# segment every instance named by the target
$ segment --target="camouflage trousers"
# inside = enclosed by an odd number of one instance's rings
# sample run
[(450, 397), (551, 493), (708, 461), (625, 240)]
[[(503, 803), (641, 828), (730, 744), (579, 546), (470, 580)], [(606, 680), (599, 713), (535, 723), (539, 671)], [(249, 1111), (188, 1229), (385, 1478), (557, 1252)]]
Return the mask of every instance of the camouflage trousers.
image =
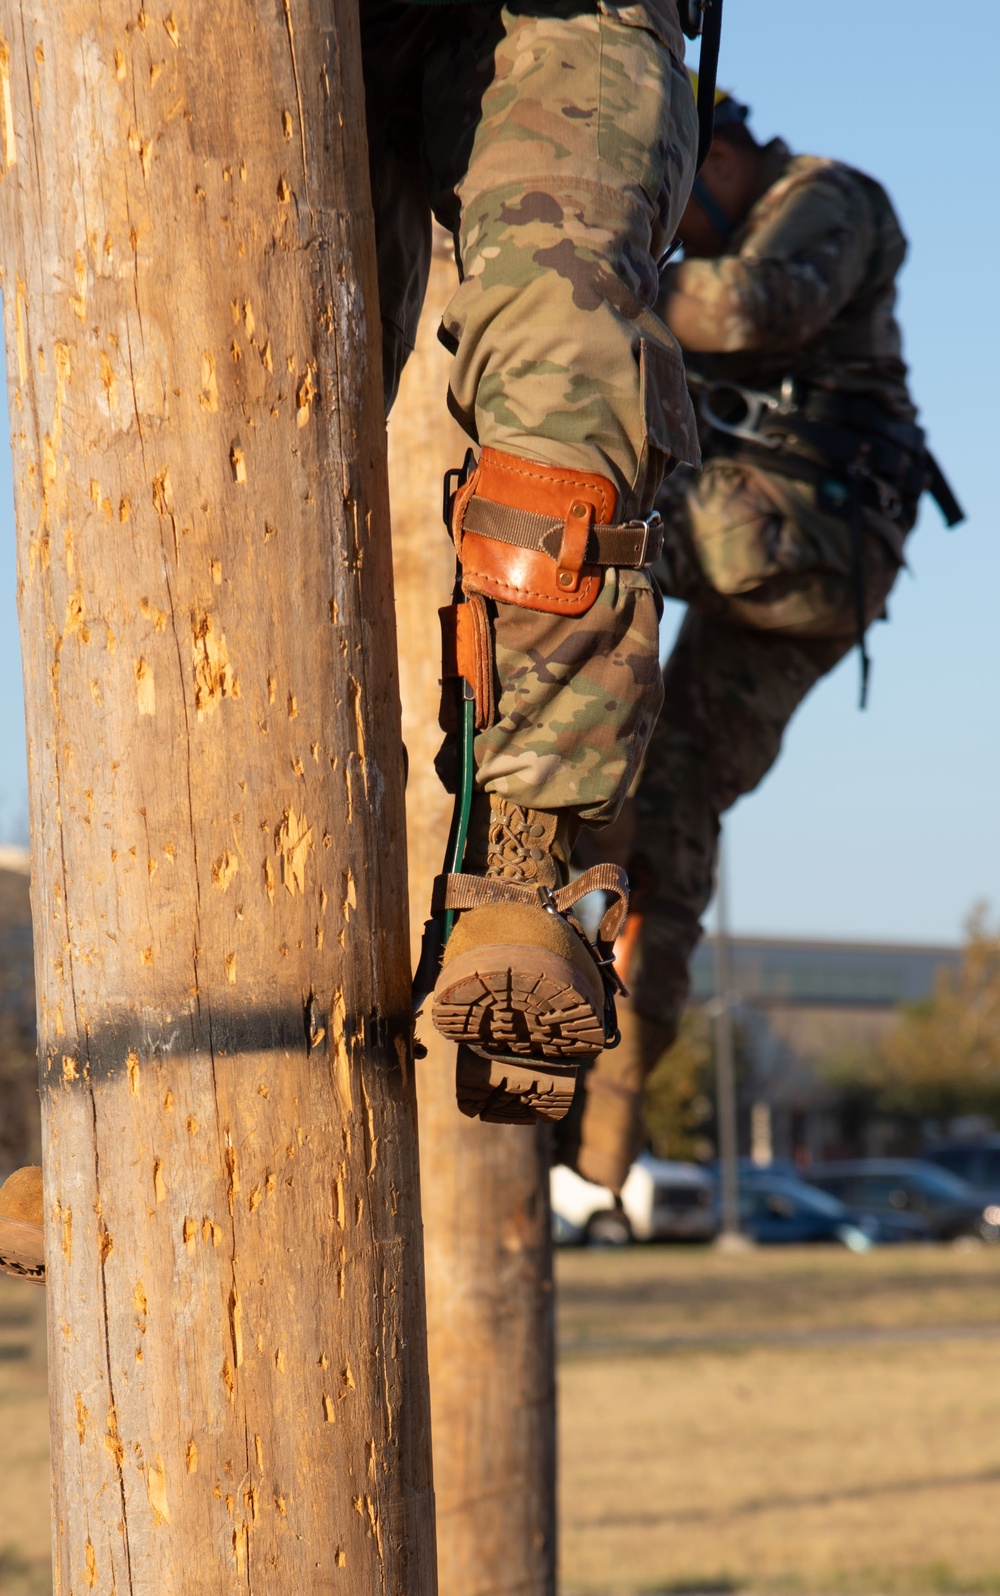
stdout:
[[(414, 338), (429, 268), (431, 214), (454, 235), (461, 282), (444, 315), (441, 336), (455, 357), (447, 402), (474, 441), (542, 464), (602, 474), (616, 487), (619, 517), (647, 514), (663, 476), (680, 459), (698, 461), (698, 447), (677, 344), (653, 310), (657, 294), (657, 259), (673, 237), (692, 180), (697, 131), (691, 88), (678, 58), (680, 37), (672, 0), (618, 6), (607, 0), (520, 0), (517, 4), (408, 6), (396, 0), (362, 0), (362, 20), (369, 144), (375, 209), (387, 406)], [(576, 622), (508, 604), (494, 605), (497, 717), (477, 736), (475, 752), (479, 786), (538, 809), (572, 809), (593, 825), (613, 819), (629, 786), (659, 708), (658, 595), (647, 573), (611, 569), (592, 608)]]
[[(720, 817), (759, 783), (778, 757), (786, 727), (809, 691), (856, 643), (853, 541), (849, 519), (818, 510), (814, 486), (716, 458), (696, 481), (679, 472), (660, 499), (670, 532), (665, 558), (658, 573), (665, 592), (688, 602), (688, 613), (663, 673), (664, 703), (633, 797), (629, 851), (636, 914), (641, 920), (629, 979), (637, 1012), (662, 1026), (662, 1046), (675, 1032), (688, 990), (688, 965), (714, 885)], [(865, 510), (863, 548), (865, 609), (868, 622), (884, 616), (886, 599), (899, 569), (902, 538), (912, 525), (916, 506), (911, 504), (894, 524)]]

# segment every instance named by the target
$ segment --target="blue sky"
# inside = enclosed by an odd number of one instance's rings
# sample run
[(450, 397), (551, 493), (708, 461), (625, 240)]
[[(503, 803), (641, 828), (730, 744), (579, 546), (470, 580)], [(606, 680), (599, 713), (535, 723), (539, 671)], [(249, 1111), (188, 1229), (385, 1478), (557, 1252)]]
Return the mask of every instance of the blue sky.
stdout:
[(925, 0), (876, 0), (857, 8), (826, 0), (726, 0), (720, 80), (753, 107), (752, 125), (759, 138), (781, 133), (798, 151), (836, 156), (865, 169), (886, 184), (912, 246), (901, 282), (900, 311), (914, 391), (934, 447), (970, 517), (951, 534), (928, 499), (910, 545), (910, 564), (890, 602), (891, 622), (871, 629), (873, 670), (868, 711), (857, 712), (858, 666), (854, 654), (808, 699), (790, 729), (781, 761), (759, 790), (737, 806), (728, 825), (731, 920), (744, 931), (952, 941), (977, 899), (1000, 911), (1000, 530), (997, 525), (1000, 478), (997, 287), (1000, 277), (996, 158), (1000, 6), (981, 0), (953, 9)]
[[(797, 150), (841, 157), (869, 171), (887, 185), (912, 245), (902, 281), (901, 312), (916, 398), (935, 447), (969, 513), (968, 524), (949, 534), (928, 501), (911, 544), (911, 574), (903, 575), (891, 602), (892, 622), (870, 633), (874, 667), (868, 711), (857, 713), (857, 660), (852, 656), (812, 695), (789, 732), (782, 760), (763, 786), (736, 809), (729, 826), (731, 922), (743, 931), (953, 941), (975, 901), (986, 899), (1000, 912), (1000, 713), (1000, 547), (996, 503), (1000, 477), (997, 294), (1000, 248), (996, 163), (1000, 7), (992, 0), (972, 0), (951, 9), (934, 0), (872, 0), (860, 7), (827, 0), (727, 0), (720, 79), (754, 107), (752, 125), (760, 138), (780, 132)], [(20, 839), (26, 822), (26, 783), (15, 601), (13, 514), (8, 450), (1, 450), (0, 472), (0, 841)]]

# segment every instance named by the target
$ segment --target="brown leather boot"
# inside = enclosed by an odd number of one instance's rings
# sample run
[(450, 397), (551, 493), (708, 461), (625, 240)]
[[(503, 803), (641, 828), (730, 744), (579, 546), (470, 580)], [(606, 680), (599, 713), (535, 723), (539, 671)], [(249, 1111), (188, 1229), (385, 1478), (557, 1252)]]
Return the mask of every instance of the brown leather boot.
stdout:
[(44, 1258), (42, 1173), (38, 1166), (27, 1166), (14, 1172), (0, 1188), (0, 1271), (44, 1282), (45, 1269)]
[(432, 1018), (437, 1030), (460, 1046), (457, 1084), (459, 1105), (466, 1114), (509, 1124), (561, 1118), (569, 1107), (579, 1064), (593, 1059), (605, 1044), (606, 985), (597, 954), (572, 916), (572, 903), (584, 893), (567, 885), (569, 856), (576, 831), (576, 817), (523, 808), (494, 793), (490, 802), (484, 873), (451, 878), (454, 896), (464, 893), (468, 903), (448, 942), (433, 999)]

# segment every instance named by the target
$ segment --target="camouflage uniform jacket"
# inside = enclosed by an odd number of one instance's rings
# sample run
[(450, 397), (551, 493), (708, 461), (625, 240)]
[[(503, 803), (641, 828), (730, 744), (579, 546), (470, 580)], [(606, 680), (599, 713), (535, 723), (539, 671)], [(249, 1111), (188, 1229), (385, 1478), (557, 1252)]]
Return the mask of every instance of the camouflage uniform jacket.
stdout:
[(888, 196), (876, 181), (836, 160), (792, 155), (784, 142), (775, 139), (765, 150), (766, 188), (732, 242), (731, 252), (715, 259), (689, 259), (665, 272), (665, 292), (679, 292), (702, 304), (697, 351), (684, 351), (689, 372), (709, 378), (733, 380), (758, 389), (776, 390), (788, 375), (803, 387), (867, 396), (904, 421), (916, 417), (907, 390), (900, 331), (894, 315), (896, 277), (905, 256), (907, 244)]

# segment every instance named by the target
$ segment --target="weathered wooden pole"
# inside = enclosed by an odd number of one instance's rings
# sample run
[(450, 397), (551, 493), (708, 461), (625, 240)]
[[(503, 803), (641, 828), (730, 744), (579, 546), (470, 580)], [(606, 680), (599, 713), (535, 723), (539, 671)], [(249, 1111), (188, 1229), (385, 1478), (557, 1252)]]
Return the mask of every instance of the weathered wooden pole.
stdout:
[[(483, 1124), (460, 1116), (455, 1099), (455, 1052), (423, 1018), (419, 1033), (429, 1052), (417, 1065), (440, 1589), (459, 1596), (555, 1596), (555, 1393), (547, 1131)], [(431, 280), (417, 348), (407, 365), (388, 429), (404, 735), (409, 754), (407, 814), (412, 956), (429, 906), (431, 881), (441, 867), (451, 805), (431, 763), (441, 739), (437, 726), (440, 667), (436, 610), (450, 601), (455, 557), (441, 520), (441, 480), (445, 468), (460, 464), (469, 441), (445, 413), (449, 358), (435, 338), (438, 319), (456, 280), (450, 240), (437, 232)]]
[(240, 1591), (432, 1596), (435, 1572), (405, 914), (405, 840), (375, 286), (355, 6), (308, 0), (261, 6), (176, 0), (148, 12), (122, 0), (2, 0), (0, 7), (0, 220), (32, 794), (33, 896), (42, 1067), (57, 1591), (173, 1596)]

